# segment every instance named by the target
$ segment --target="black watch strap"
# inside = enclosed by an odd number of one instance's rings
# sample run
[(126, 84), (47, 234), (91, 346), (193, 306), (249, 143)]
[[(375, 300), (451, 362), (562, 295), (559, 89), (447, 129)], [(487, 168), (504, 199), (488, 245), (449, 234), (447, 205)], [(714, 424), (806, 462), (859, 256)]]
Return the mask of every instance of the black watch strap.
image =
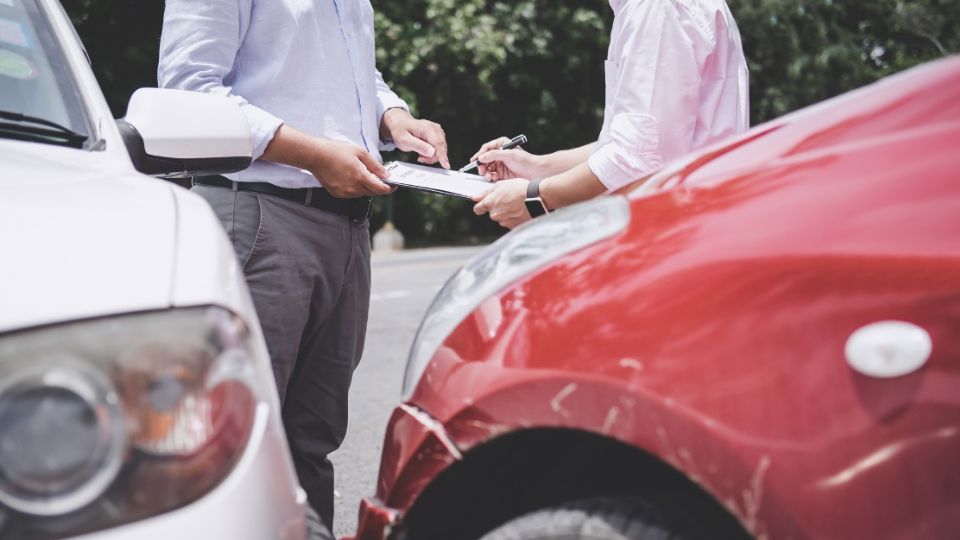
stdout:
[(542, 178), (532, 179), (528, 184), (526, 198), (529, 199), (540, 198), (539, 188)]
[(538, 178), (530, 181), (528, 185), (526, 197), (526, 207), (531, 216), (535, 218), (547, 214), (548, 210), (540, 195), (540, 184), (542, 179)]

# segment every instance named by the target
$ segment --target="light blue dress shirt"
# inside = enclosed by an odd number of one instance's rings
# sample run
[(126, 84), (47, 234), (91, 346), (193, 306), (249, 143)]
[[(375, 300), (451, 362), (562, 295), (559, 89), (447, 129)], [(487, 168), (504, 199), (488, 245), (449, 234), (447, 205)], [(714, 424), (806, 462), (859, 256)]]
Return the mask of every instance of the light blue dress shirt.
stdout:
[[(375, 67), (374, 15), (370, 0), (166, 0), (157, 82), (162, 87), (199, 91), (230, 96), (240, 104), (252, 130), (255, 159), (261, 156), (282, 123), (314, 136), (356, 144), (380, 159), (380, 150), (393, 149), (379, 138), (379, 127), (384, 111), (408, 106), (390, 90)], [(233, 180), (265, 182), (288, 188), (316, 187), (320, 184), (309, 172), (272, 162), (256, 161), (248, 170), (230, 176)]]

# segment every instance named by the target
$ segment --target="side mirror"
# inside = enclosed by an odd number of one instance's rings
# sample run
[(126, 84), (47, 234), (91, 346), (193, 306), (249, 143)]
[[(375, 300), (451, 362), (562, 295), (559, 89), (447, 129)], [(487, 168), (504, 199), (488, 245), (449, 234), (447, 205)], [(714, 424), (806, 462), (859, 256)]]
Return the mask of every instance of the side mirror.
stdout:
[(233, 173), (249, 167), (252, 161), (253, 146), (249, 127), (239, 105), (223, 96), (169, 89), (143, 88), (136, 91), (130, 100), (125, 118), (116, 121), (135, 168), (144, 174), (174, 178)]

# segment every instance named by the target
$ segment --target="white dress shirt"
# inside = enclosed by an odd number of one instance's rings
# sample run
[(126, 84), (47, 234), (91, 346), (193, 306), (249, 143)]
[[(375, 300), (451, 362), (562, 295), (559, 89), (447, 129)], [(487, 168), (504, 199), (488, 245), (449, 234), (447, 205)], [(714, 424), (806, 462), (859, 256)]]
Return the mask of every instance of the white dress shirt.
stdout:
[[(281, 125), (285, 123), (301, 131), (319, 137), (356, 144), (380, 159), (379, 150), (392, 148), (379, 140), (379, 127), (384, 111), (408, 106), (388, 88), (375, 66), (374, 15), (370, 0), (167, 0), (161, 42), (158, 76), (159, 86), (228, 95), (240, 104), (252, 130), (255, 158), (260, 158)], [(248, 170), (230, 176), (233, 180), (267, 182), (287, 188), (318, 187), (318, 182), (308, 171), (265, 161), (256, 161)]]
[(737, 26), (724, 0), (610, 0), (615, 16), (606, 70), (606, 104), (602, 132), (589, 160), (590, 168), (608, 189), (617, 189), (654, 171), (666, 163), (721, 139), (746, 131), (749, 127), (749, 76)]

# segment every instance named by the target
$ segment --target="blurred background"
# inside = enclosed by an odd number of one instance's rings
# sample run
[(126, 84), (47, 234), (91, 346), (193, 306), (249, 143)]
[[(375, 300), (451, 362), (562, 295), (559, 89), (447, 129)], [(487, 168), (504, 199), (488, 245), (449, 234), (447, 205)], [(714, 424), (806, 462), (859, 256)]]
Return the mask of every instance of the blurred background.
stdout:
[[(459, 168), (487, 139), (524, 133), (530, 137), (529, 151), (539, 153), (578, 146), (596, 139), (603, 119), (603, 66), (613, 14), (606, 0), (372, 0), (376, 13), (378, 66), (393, 89), (408, 101), (416, 115), (442, 124), (449, 138), (451, 162)], [(755, 125), (796, 109), (864, 85), (901, 70), (960, 51), (960, 0), (728, 0), (741, 32), (751, 72), (752, 120)], [(136, 87), (156, 86), (156, 66), (164, 3), (156, 0), (62, 0), (86, 45), (95, 70), (116, 116), (123, 116), (129, 96)], [(402, 190), (393, 195), (393, 221), (406, 238), (407, 246), (456, 245), (487, 242), (504, 232), (486, 218), (475, 218), (468, 202)], [(385, 221), (387, 200), (377, 201), (374, 230)], [(406, 159), (401, 155), (386, 155), (385, 159)]]

